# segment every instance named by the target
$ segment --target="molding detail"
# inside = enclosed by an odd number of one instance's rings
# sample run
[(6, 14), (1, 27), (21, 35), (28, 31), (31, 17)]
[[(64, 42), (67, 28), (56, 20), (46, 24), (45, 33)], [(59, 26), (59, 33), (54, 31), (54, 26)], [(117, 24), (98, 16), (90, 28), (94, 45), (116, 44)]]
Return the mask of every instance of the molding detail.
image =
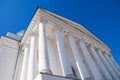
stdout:
[(35, 27), (35, 23), (36, 25), (40, 19), (43, 19), (49, 23), (53, 23), (52, 24), (54, 23), (56, 25), (61, 25), (59, 26), (63, 27), (69, 31), (74, 34), (78, 34), (79, 35), (80, 34), (82, 36), (83, 40), (87, 41), (88, 39), (90, 43), (94, 45), (98, 45), (96, 46), (99, 47), (103, 50), (105, 50), (110, 51), (111, 49), (101, 41), (95, 36), (86, 29), (81, 25), (67, 19), (58, 15), (52, 13), (43, 9), (38, 8), (38, 9), (33, 17), (33, 18), (30, 23), (27, 30), (26, 31), (26, 32), (21, 42), (21, 44), (24, 44), (29, 35), (28, 35), (30, 31), (33, 31), (31, 30)]
[(6, 46), (10, 47), (14, 49), (19, 49), (18, 42), (18, 41), (12, 39), (2, 36), (1, 35), (0, 41), (0, 45)]
[[(87, 30), (81, 25), (71, 21), (58, 15), (51, 13), (45, 10), (41, 10), (42, 14), (43, 12), (44, 14), (43, 16), (40, 12), (39, 14), (41, 14), (41, 17), (47, 18), (45, 19), (54, 23), (62, 26), (67, 28), (67, 29), (71, 31), (72, 30), (72, 32), (76, 33), (77, 32), (82, 35), (85, 36), (87, 36), (87, 38), (90, 38), (88, 39), (95, 42), (106, 49), (110, 51), (110, 48), (101, 41), (91, 33)], [(69, 29), (70, 27), (71, 29)]]

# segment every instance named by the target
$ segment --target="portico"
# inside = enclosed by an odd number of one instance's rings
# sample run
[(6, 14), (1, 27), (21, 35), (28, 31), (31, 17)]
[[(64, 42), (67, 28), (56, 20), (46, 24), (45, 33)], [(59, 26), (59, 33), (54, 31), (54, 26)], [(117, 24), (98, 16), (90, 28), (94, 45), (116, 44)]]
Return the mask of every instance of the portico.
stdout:
[[(73, 79), (90, 80), (115, 80), (113, 79), (119, 80), (120, 78), (120, 69), (119, 67), (112, 57), (109, 56), (108, 53), (102, 53), (105, 51), (110, 53), (110, 48), (107, 46), (101, 41), (91, 33), (82, 26), (69, 20), (54, 14), (50, 12), (39, 9), (38, 10), (35, 14), (24, 35), (22, 40), (21, 41), (21, 45), (23, 50), (23, 60), (21, 69), (20, 74), (20, 80), (43, 80), (42, 77), (44, 77), (43, 74), (49, 76), (47, 80), (51, 77), (51, 75), (53, 80), (53, 76), (57, 76), (70, 79), (73, 80)], [(29, 46), (26, 45), (30, 44), (29, 45)], [(33, 66), (38, 66), (36, 67)]]

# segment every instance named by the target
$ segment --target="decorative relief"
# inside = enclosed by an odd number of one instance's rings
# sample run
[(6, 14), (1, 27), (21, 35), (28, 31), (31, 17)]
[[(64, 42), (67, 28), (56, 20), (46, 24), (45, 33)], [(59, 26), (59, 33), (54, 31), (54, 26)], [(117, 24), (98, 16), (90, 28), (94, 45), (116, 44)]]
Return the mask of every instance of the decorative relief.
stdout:
[(4, 43), (16, 46), (18, 45), (18, 42), (14, 40), (12, 40), (8, 38), (2, 36), (1, 39), (2, 42), (0, 43)]
[(41, 20), (39, 21), (45, 24), (47, 24), (48, 21), (42, 17), (41, 16), (39, 20)]
[(13, 40), (9, 38), (2, 36), (1, 37), (0, 44), (3, 46), (13, 49), (19, 49), (18, 42), (18, 41)]

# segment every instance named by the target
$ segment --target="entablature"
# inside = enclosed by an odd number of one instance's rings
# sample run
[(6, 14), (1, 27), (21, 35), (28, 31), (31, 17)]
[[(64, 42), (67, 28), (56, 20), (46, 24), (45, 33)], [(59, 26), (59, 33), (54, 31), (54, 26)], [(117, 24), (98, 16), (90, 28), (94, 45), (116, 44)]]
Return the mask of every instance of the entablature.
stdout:
[(100, 40), (86, 29), (81, 25), (67, 19), (58, 15), (52, 13), (48, 11), (38, 8), (38, 9), (32, 19), (25, 33), (21, 42), (21, 44), (24, 44), (26, 40), (29, 36), (32, 30), (34, 29), (35, 25), (39, 23), (41, 18), (43, 18), (49, 23), (54, 25), (58, 25), (62, 27), (75, 34), (79, 34), (78, 35), (80, 34), (85, 41), (88, 41), (93, 44), (99, 47), (103, 50), (105, 50), (110, 51), (111, 49)]
[(0, 46), (4, 46), (12, 49), (18, 50), (19, 48), (19, 42), (15, 40), (2, 36), (0, 38)]

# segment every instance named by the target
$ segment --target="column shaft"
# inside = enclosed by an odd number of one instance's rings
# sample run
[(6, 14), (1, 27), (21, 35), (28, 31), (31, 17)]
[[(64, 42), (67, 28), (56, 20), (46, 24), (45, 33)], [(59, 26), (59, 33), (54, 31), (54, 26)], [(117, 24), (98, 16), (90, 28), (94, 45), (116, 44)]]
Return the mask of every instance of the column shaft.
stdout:
[(93, 56), (94, 57), (97, 64), (102, 72), (103, 76), (104, 74), (105, 80), (112, 80), (112, 78), (108, 72), (104, 65), (100, 59), (94, 48), (91, 46), (90, 45), (90, 49)]
[(61, 64), (63, 75), (64, 76), (69, 77), (73, 77), (73, 74), (70, 63), (69, 64), (67, 53), (66, 55), (66, 50), (64, 44), (64, 42), (63, 42), (60, 30), (55, 30), (56, 41), (57, 43), (58, 51)]
[(95, 64), (88, 51), (83, 41), (80, 41), (80, 46), (84, 55), (89, 67), (91, 71), (93, 76), (94, 76), (95, 80), (103, 80), (103, 79)]
[(117, 68), (120, 73), (120, 67), (116, 62), (112, 56), (110, 58), (114, 64)]
[(72, 36), (69, 36), (69, 41), (73, 54), (74, 57), (76, 62), (77, 67), (79, 71), (79, 73), (81, 76), (82, 80), (86, 80), (89, 79), (90, 80), (91, 78), (91, 77), (88, 72), (86, 68), (85, 64), (84, 64), (79, 52), (75, 42)]
[(117, 76), (118, 75), (120, 78), (120, 73), (119, 72), (115, 66), (111, 61), (108, 55), (106, 53), (105, 56), (110, 65), (115, 72)]
[(28, 57), (28, 53), (29, 55), (28, 51), (29, 53), (28, 48), (29, 47), (25, 47), (24, 52), (23, 63), (22, 64), (21, 73), (20, 80), (26, 80), (27, 72), (27, 63), (28, 59), (27, 61)]
[(110, 66), (108, 62), (103, 55), (103, 53), (99, 50), (98, 52), (99, 56), (108, 70), (111, 75), (113, 79), (118, 80), (120, 79), (116, 76), (116, 74), (115, 73)]
[(38, 68), (39, 72), (50, 74), (52, 74), (51, 69), (50, 71), (49, 61), (48, 50), (47, 43), (46, 34), (45, 27), (45, 23), (41, 21), (39, 24), (39, 55)]
[(32, 36), (31, 38), (30, 51), (29, 59), (28, 64), (28, 68), (27, 72), (28, 72), (27, 76), (27, 80), (33, 80), (33, 71), (34, 61), (34, 57), (36, 44), (35, 39), (36, 41), (35, 36)]

